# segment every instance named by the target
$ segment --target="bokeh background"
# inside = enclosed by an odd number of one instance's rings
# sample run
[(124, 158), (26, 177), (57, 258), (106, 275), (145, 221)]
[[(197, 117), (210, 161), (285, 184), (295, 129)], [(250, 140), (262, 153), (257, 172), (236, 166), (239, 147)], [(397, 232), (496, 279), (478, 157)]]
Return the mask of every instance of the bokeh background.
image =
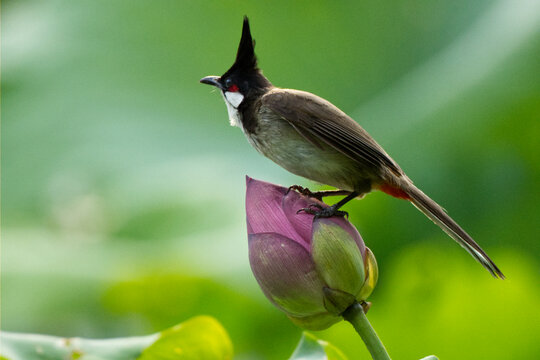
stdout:
[[(537, 0), (423, 1), (275, 1), (271, 2), (195, 1), (16, 0), (2, 2), (2, 329), (12, 331), (45, 333), (64, 336), (105, 337), (140, 335), (158, 331), (198, 314), (214, 315), (230, 332), (238, 359), (287, 359), (302, 333), (264, 298), (249, 270), (244, 208), (245, 175), (285, 185), (298, 184), (319, 187), (272, 164), (249, 146), (240, 130), (229, 126), (225, 106), (217, 92), (197, 82), (202, 76), (222, 74), (234, 61), (244, 13), (249, 14), (261, 67), (274, 85), (311, 91), (330, 100), (360, 122), (397, 161), (418, 186), (444, 206), (455, 219), (475, 237), (507, 275), (508, 280), (498, 282), (410, 204), (376, 192), (345, 207), (379, 261), (380, 281), (368, 316), (394, 358), (416, 359), (432, 353), (443, 359), (540, 359), (539, 215), (540, 139), (540, 4)], [(352, 359), (369, 357), (350, 325), (343, 323), (314, 334), (337, 345)]]

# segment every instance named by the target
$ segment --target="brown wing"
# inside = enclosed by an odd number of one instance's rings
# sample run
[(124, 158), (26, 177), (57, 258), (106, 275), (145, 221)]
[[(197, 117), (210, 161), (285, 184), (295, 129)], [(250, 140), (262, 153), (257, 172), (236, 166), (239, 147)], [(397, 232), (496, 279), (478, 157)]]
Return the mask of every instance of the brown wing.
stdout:
[(287, 121), (305, 138), (316, 144), (324, 142), (354, 160), (365, 165), (378, 167), (387, 167), (398, 176), (403, 174), (399, 167), (363, 128), (343, 112), (329, 102), (317, 96), (307, 92), (287, 89), (274, 89), (262, 97), (262, 105), (267, 107)]

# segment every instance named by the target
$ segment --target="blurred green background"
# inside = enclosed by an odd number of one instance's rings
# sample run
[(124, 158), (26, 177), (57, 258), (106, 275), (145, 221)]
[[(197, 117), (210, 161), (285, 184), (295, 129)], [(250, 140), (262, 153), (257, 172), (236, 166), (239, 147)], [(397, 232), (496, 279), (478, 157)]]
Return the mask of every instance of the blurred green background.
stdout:
[[(158, 331), (198, 314), (214, 315), (230, 332), (238, 359), (287, 359), (302, 333), (264, 298), (249, 270), (244, 208), (245, 175), (285, 185), (297, 184), (318, 187), (283, 170), (252, 150), (239, 129), (229, 127), (225, 105), (217, 92), (197, 82), (202, 76), (222, 74), (234, 61), (244, 13), (249, 14), (262, 70), (275, 85), (311, 91), (330, 100), (362, 124), (425, 192), (439, 202), (487, 250), (509, 279), (497, 281), (411, 205), (377, 192), (346, 206), (351, 219), (377, 257), (381, 276), (369, 316), (391, 355), (399, 359), (417, 359), (434, 352), (442, 359), (540, 359), (539, 215), (540, 139), (540, 3), (536, 0), (464, 1), (275, 1), (271, 2), (197, 1), (16, 0), (2, 2), (2, 329), (67, 336), (104, 337), (139, 335)], [(316, 335), (338, 346), (352, 359), (369, 357), (350, 325), (342, 323)]]

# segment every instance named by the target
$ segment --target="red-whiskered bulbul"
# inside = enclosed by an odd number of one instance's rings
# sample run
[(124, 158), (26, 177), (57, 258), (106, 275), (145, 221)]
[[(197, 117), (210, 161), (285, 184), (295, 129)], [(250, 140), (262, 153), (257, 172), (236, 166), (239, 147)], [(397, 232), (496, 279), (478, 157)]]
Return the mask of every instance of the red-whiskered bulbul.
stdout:
[(248, 20), (245, 16), (241, 38), (235, 62), (223, 76), (210, 76), (200, 79), (201, 83), (212, 85), (220, 89), (226, 104), (231, 125), (241, 128), (252, 146), (259, 152), (292, 173), (339, 189), (332, 194), (348, 195), (343, 199), (326, 210), (313, 211), (319, 216), (330, 216), (340, 213), (338, 209), (353, 198), (360, 197), (373, 190), (379, 190), (397, 198), (408, 200), (463, 247), (495, 277), (505, 278), (501, 271), (473, 239), (436, 203), (415, 186), (398, 165), (364, 129), (342, 111), (328, 101), (308, 92), (279, 88), (272, 85), (258, 67)]

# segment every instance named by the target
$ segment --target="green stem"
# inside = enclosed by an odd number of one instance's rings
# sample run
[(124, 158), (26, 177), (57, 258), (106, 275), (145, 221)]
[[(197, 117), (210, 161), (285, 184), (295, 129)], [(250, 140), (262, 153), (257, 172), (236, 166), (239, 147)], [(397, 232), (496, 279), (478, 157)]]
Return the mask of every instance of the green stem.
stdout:
[(378, 337), (375, 331), (368, 320), (360, 303), (356, 302), (348, 308), (343, 314), (344, 319), (351, 323), (364, 342), (371, 355), (374, 360), (390, 360), (390, 357), (381, 341)]

